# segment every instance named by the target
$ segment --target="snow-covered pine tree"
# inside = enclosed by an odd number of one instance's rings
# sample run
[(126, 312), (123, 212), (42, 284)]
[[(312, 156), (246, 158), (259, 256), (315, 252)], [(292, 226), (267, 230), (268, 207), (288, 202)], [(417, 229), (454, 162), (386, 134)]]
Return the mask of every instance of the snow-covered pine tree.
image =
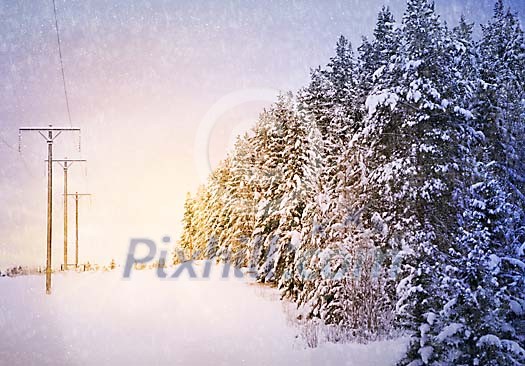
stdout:
[(479, 138), (476, 145), (472, 147), (471, 158), (474, 162), (471, 177), (471, 186), (464, 215), (463, 251), (457, 263), (459, 277), (462, 281), (457, 285), (462, 288), (456, 301), (449, 303), (446, 315), (455, 317), (456, 331), (456, 360), (461, 363), (472, 362), (479, 364), (502, 365), (520, 364), (525, 362), (524, 337), (524, 285), (525, 267), (522, 260), (523, 226), (525, 220), (516, 171), (516, 154), (518, 142), (514, 135), (523, 125), (518, 116), (521, 112), (517, 112), (522, 106), (523, 87), (518, 80), (523, 69), (516, 68), (516, 63), (523, 54), (523, 37), (516, 31), (514, 18), (510, 11), (505, 12), (502, 1), (497, 1), (493, 18), (483, 29), (483, 37), (478, 47), (480, 79), (477, 83), (473, 104), (476, 117), (472, 126)]
[[(525, 85), (524, 75), (525, 63), (525, 44), (522, 30), (516, 15), (509, 10), (505, 11), (502, 1), (497, 0), (493, 18), (487, 25), (483, 26), (483, 36), (478, 47), (481, 80), (477, 89), (475, 110), (477, 123), (476, 127), (484, 134), (485, 143), (478, 153), (480, 161), (484, 162), (497, 177), (500, 185), (509, 196), (509, 204), (514, 206), (510, 211), (514, 212), (514, 224), (508, 222), (505, 228), (505, 240), (512, 246), (525, 242), (524, 221), (525, 196), (523, 190), (525, 179), (525, 160), (523, 160), (525, 106), (523, 102), (525, 95), (524, 89)], [(521, 253), (520, 248), (514, 248), (515, 255)]]
[(206, 258), (206, 248), (211, 235), (211, 231), (206, 224), (208, 220), (208, 213), (206, 210), (209, 198), (209, 194), (207, 186), (201, 185), (198, 189), (195, 195), (188, 203), (185, 208), (183, 223), (183, 232), (181, 236), (181, 245), (188, 253), (186, 258), (186, 253), (184, 253), (184, 258), (177, 257), (182, 253), (175, 253), (174, 261), (184, 260), (188, 258), (191, 251), (191, 258), (199, 259)]
[(312, 72), (312, 80), (309, 86), (301, 91), (298, 98), (302, 109), (307, 113), (309, 120), (316, 124), (324, 140), (326, 167), (324, 175), (327, 184), (335, 185), (334, 178), (340, 157), (349, 138), (359, 127), (363, 113), (363, 107), (356, 101), (359, 94), (359, 74), (351, 43), (342, 35), (337, 42), (335, 49), (335, 56), (331, 58), (325, 69), (318, 68)]
[[(479, 353), (476, 345), (481, 335), (489, 328), (501, 325), (497, 318), (492, 318), (490, 309), (496, 296), (495, 283), (491, 275), (490, 254), (490, 232), (482, 222), (487, 201), (482, 198), (483, 182), (487, 177), (480, 171), (481, 167), (472, 153), (480, 142), (479, 135), (473, 128), (475, 124), (468, 111), (472, 96), (471, 87), (476, 74), (472, 67), (472, 52), (471, 27), (462, 19), (449, 40), (449, 54), (454, 55), (450, 71), (455, 78), (453, 85), (455, 92), (453, 103), (455, 112), (460, 112), (456, 117), (461, 123), (461, 141), (463, 147), (457, 161), (460, 174), (454, 183), (456, 188), (456, 202), (462, 211), (458, 221), (460, 229), (458, 237), (452, 241), (446, 254), (446, 264), (438, 271), (439, 275), (436, 279), (440, 290), (441, 305), (425, 313), (426, 321), (420, 325), (421, 336), (426, 340), (426, 348), (415, 345), (414, 350), (419, 350), (414, 362), (424, 362), (430, 364), (472, 364), (481, 361), (476, 357)], [(484, 358), (480, 364), (490, 364)], [(486, 284), (480, 288), (480, 283)]]
[(374, 37), (371, 43), (365, 37), (362, 44), (359, 48), (359, 80), (360, 96), (359, 103), (364, 104), (367, 95), (371, 92), (372, 85), (375, 78), (380, 69), (385, 67), (389, 62), (394, 61), (390, 59), (396, 56), (398, 51), (400, 40), (400, 34), (399, 30), (396, 26), (394, 17), (389, 8), (384, 6), (378, 14), (376, 26), (373, 33)]
[[(383, 289), (384, 283), (376, 268), (377, 254), (370, 238), (371, 231), (359, 227), (361, 207), (356, 204), (357, 198), (362, 191), (364, 169), (362, 165), (361, 152), (356, 144), (347, 146), (348, 139), (360, 131), (362, 112), (346, 115), (346, 121), (352, 126), (347, 136), (331, 136), (333, 148), (327, 152), (328, 170), (327, 168), (328, 194), (321, 195), (323, 208), (316, 206), (308, 213), (315, 213), (315, 220), (306, 236), (312, 241), (309, 246), (311, 262), (301, 261), (301, 269), (312, 277), (299, 297), (299, 303), (309, 309), (309, 315), (319, 317), (326, 323), (353, 329), (354, 335), (362, 335), (367, 332), (377, 333), (378, 329), (387, 330), (390, 319), (381, 309), (386, 302)], [(375, 71), (387, 63), (396, 50), (396, 39), (393, 16), (387, 8), (383, 8), (378, 16), (378, 24), (375, 31), (376, 39), (368, 47), (366, 42), (360, 48), (361, 58), (358, 70), (351, 61), (345, 64), (357, 75), (368, 75), (371, 81)], [(361, 81), (359, 86), (355, 86), (348, 95), (352, 98), (347, 102), (352, 105), (346, 109), (362, 110), (365, 81)], [(343, 38), (338, 44), (336, 55), (341, 55), (341, 44), (345, 43)]]
[(453, 60), (446, 47), (452, 43), (446, 30), (435, 13), (433, 3), (425, 0), (409, 0), (403, 19), (402, 32), (402, 41), (399, 54), (380, 72), (372, 93), (367, 100), (369, 115), (363, 134), (364, 140), (369, 147), (365, 154), (364, 163), (368, 170), (365, 196), (367, 209), (363, 214), (363, 225), (372, 229), (377, 221), (385, 226), (386, 235), (376, 238), (377, 249), (385, 251), (400, 250), (403, 266), (398, 278), (397, 294), (398, 298), (397, 308), (399, 323), (402, 327), (412, 331), (413, 337), (406, 357), (400, 364), (425, 363), (436, 357), (433, 353), (432, 339), (428, 335), (427, 314), (437, 312), (443, 305), (448, 297), (439, 290), (450, 247), (458, 233), (458, 209), (455, 184), (459, 175), (458, 161), (461, 155), (461, 116), (456, 116), (463, 110), (454, 107), (455, 76), (451, 71)]
[(523, 33), (516, 15), (509, 10), (505, 11), (502, 0), (498, 0), (495, 7), (494, 16), (488, 24), (482, 27), (483, 35), (478, 47), (480, 76), (481, 78), (478, 89), (476, 112), (484, 117), (479, 119), (480, 124), (479, 128), (493, 144), (487, 144), (489, 149), (487, 159), (495, 161), (508, 177), (509, 182), (516, 188), (514, 193), (521, 201), (525, 201), (523, 190), (525, 179), (523, 157), (523, 125), (524, 107), (523, 103), (525, 79), (525, 45)]
[(264, 159), (261, 163), (261, 171), (269, 180), (266, 188), (261, 194), (254, 232), (254, 246), (261, 245), (257, 260), (259, 267), (259, 275), (261, 280), (268, 282), (278, 282), (287, 267), (291, 266), (294, 255), (292, 244), (294, 236), (301, 232), (301, 217), (312, 187), (306, 180), (311, 163), (308, 135), (308, 129), (304, 122), (300, 119), (295, 106), (292, 101), (292, 95), (280, 97), (279, 101), (268, 111), (264, 117), (268, 124), (268, 142)]
[[(196, 211), (195, 202), (192, 197), (190, 193), (187, 193), (184, 206), (184, 210), (182, 226), (182, 232), (180, 240), (180, 246), (188, 252), (188, 257), (192, 258), (195, 247), (194, 242), (198, 229), (196, 226), (196, 217), (195, 219)], [(179, 258), (179, 253), (175, 253), (175, 258), (173, 259), (177, 262), (184, 258)]]
[[(505, 133), (497, 128), (498, 124), (485, 121), (480, 124), (478, 118), (494, 119), (499, 108), (490, 108), (490, 102), (478, 97), (488, 94), (478, 92), (473, 103), (477, 118), (472, 122), (471, 113), (463, 109), (469, 90), (471, 63), (467, 53), (463, 61), (455, 65), (455, 75), (461, 82), (455, 86), (468, 92), (457, 94), (465, 96), (456, 99), (454, 110), (467, 117), (462, 130), (463, 153), (459, 160), (461, 164), (461, 179), (455, 183), (459, 205), (463, 211), (460, 220), (460, 234), (457, 239), (452, 241), (445, 258), (446, 266), (440, 270), (435, 268), (439, 276), (432, 281), (439, 285), (440, 293), (433, 296), (442, 300), (433, 308), (426, 307), (425, 321), (421, 322), (419, 329), (420, 335), (417, 343), (413, 343), (404, 363), (412, 362), (423, 364), (468, 364), (509, 365), (520, 364), (525, 354), (520, 339), (520, 332), (517, 328), (524, 318), (521, 313), (523, 277), (521, 262), (514, 257), (517, 247), (508, 244), (509, 231), (503, 228), (516, 228), (516, 219), (520, 221), (519, 207), (511, 207), (509, 190), (505, 188), (505, 169), (494, 169), (498, 163), (487, 156), (505, 158)], [(456, 41), (469, 42), (466, 24), (460, 21), (463, 32), (455, 31)], [(474, 129), (481, 126), (492, 132), (490, 141)], [(496, 17), (502, 13), (502, 3), (497, 3), (496, 8)], [(499, 150), (497, 154), (486, 153), (495, 148)], [(487, 85), (482, 81), (482, 91)], [(480, 105), (489, 106), (485, 111)]]
[(329, 88), (330, 86), (327, 78), (320, 66), (310, 71), (310, 82), (308, 86), (300, 90), (298, 94), (299, 108), (304, 110), (305, 114), (309, 115), (316, 124), (322, 136), (325, 137), (329, 134), (330, 128), (330, 110), (331, 102), (329, 99)]
[(251, 148), (252, 139), (247, 134), (237, 139), (231, 158), (230, 175), (226, 186), (227, 194), (227, 200), (225, 204), (229, 213), (229, 222), (224, 239), (227, 246), (226, 251), (230, 262), (238, 266), (248, 266), (250, 259), (249, 242), (254, 229), (255, 217), (255, 204), (253, 184), (255, 179), (257, 179), (257, 173), (255, 169), (253, 152)]
[(329, 84), (328, 93), (328, 98), (330, 102), (329, 114), (330, 112), (329, 125), (327, 131), (323, 133), (324, 128), (319, 128), (325, 137), (325, 145), (327, 149), (326, 156), (327, 163), (326, 170), (326, 179), (328, 183), (334, 185), (331, 178), (337, 174), (338, 161), (350, 137), (360, 128), (363, 112), (363, 108), (358, 102), (359, 89), (358, 84), (358, 72), (357, 65), (351, 43), (343, 36), (340, 36), (335, 48), (336, 54), (330, 60), (326, 68), (323, 72)]

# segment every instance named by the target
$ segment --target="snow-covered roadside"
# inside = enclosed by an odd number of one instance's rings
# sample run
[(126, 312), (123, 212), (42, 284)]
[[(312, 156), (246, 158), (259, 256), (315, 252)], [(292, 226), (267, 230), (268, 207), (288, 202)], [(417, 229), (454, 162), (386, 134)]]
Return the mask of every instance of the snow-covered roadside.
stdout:
[(0, 365), (229, 365), (343, 365), (370, 366), (393, 365), (404, 351), (403, 340), (376, 342), (367, 345), (353, 344), (324, 344), (314, 349), (306, 348), (297, 330), (289, 324), (274, 289), (264, 288), (235, 278), (221, 279), (219, 269), (214, 267), (211, 279), (190, 279), (186, 277), (168, 281), (158, 279), (153, 271), (135, 271), (129, 280), (123, 280), (121, 271), (92, 273), (60, 273), (53, 276), (53, 296), (44, 295), (44, 278), (39, 276), (27, 276), (0, 279)]

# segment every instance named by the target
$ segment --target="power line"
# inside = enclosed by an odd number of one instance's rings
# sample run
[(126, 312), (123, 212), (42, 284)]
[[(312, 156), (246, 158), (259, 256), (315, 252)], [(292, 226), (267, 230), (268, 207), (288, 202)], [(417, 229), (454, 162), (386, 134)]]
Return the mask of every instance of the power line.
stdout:
[(63, 61), (61, 47), (61, 42), (59, 30), (57, 14), (56, 2), (57, 1), (53, 0), (53, 6), (56, 32), (59, 55), (61, 70), (63, 85), (65, 98), (68, 117), (69, 123), (72, 127), (72, 123), (70, 110), (67, 90), (66, 83)]
[(24, 167), (30, 176), (34, 178), (34, 175), (28, 165), (23, 156), (21, 155), (20, 150), (20, 149), (15, 148), (15, 147), (7, 142), (4, 137), (0, 134), (0, 142), (1, 142), (7, 147), (12, 150), (16, 152), (19, 152), (19, 156)]
[(52, 206), (53, 156), (53, 144), (55, 139), (64, 131), (80, 131), (79, 128), (68, 127), (64, 128), (58, 127), (52, 127), (50, 124), (48, 128), (36, 127), (19, 127), (19, 134), (25, 131), (32, 132), (37, 132), (46, 140), (48, 153), (47, 164), (47, 176), (48, 180), (47, 189), (47, 241), (46, 272), (46, 293), (51, 294), (51, 282), (52, 264), (51, 260), (52, 258), (51, 254), (52, 250)]
[(77, 193), (71, 194), (72, 193), (65, 194), (66, 200), (68, 195), (69, 196), (73, 196), (75, 199), (75, 268), (78, 268), (79, 259), (79, 203), (79, 199), (84, 196), (91, 196), (91, 194), (81, 193), (75, 192)]
[(7, 142), (1, 134), (0, 135), (0, 142), (1, 142), (10, 149), (16, 152), (17, 151), (19, 150), (17, 149)]
[(63, 168), (64, 176), (64, 192), (63, 196), (64, 200), (64, 253), (63, 270), (68, 270), (68, 171), (71, 166), (75, 163), (82, 162), (86, 162), (85, 159), (66, 159), (54, 159), (53, 162), (59, 164)]

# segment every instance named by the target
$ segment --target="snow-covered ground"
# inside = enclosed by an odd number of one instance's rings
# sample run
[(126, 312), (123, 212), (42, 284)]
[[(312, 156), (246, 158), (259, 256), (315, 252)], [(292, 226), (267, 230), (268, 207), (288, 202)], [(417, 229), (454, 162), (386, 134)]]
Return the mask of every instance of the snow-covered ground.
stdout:
[(323, 344), (314, 349), (305, 347), (299, 331), (288, 318), (276, 291), (241, 279), (220, 279), (218, 269), (214, 266), (211, 279), (191, 279), (184, 277), (174, 280), (159, 280), (153, 271), (133, 271), (130, 280), (122, 280), (122, 271), (90, 273), (58, 273), (53, 276), (53, 295), (44, 295), (44, 276), (28, 276), (12, 278), (0, 278), (0, 365), (273, 365), (345, 365), (368, 366), (393, 365), (404, 351), (403, 340), (377, 342), (366, 345), (354, 344)]

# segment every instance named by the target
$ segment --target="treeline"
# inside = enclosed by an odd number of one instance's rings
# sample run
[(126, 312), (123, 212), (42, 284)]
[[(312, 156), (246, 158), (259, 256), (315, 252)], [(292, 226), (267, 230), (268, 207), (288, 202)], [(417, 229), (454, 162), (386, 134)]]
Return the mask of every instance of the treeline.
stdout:
[(7, 268), (4, 270), (0, 270), (0, 277), (13, 277), (29, 275), (33, 275), (43, 273), (42, 269), (41, 268), (22, 266), (15, 266)]
[(260, 281), (278, 285), (284, 295), (315, 317), (369, 339), (398, 329), (411, 333), (411, 342), (401, 365), (517, 365), (525, 363), (525, 124), (525, 44), (518, 17), (498, 0), (491, 20), (482, 26), (480, 39), (473, 38), (473, 25), (462, 18), (453, 30), (440, 20), (430, 0), (409, 0), (401, 22), (397, 22), (387, 7), (380, 11), (372, 39), (364, 38), (356, 53), (344, 36), (338, 40), (335, 54), (326, 67), (313, 70), (310, 84), (295, 95), (283, 94), (273, 106), (263, 112), (252, 132), (239, 138), (233, 151), (212, 173), (207, 184), (186, 200), (182, 245), (195, 258), (214, 258), (253, 268)]

